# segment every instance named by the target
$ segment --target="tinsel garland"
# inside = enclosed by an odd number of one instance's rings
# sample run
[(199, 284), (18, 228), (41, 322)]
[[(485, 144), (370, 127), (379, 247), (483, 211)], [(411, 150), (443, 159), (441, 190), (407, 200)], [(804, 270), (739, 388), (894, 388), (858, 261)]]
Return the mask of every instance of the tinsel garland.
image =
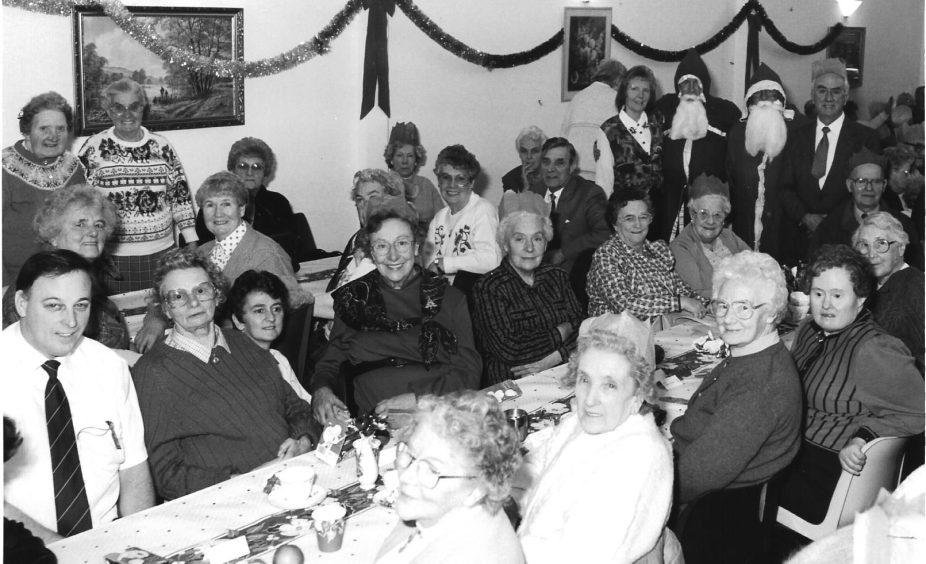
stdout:
[[(363, 0), (350, 0), (315, 37), (280, 55), (252, 62), (211, 59), (165, 44), (150, 27), (137, 21), (119, 0), (3, 0), (3, 5), (48, 14), (70, 16), (74, 5), (98, 5), (131, 37), (162, 58), (202, 72), (208, 72), (222, 77), (233, 76), (254, 77), (272, 75), (292, 68), (329, 51), (331, 41), (339, 36), (362, 8)], [(413, 0), (396, 0), (396, 4), (414, 25), (449, 52), (469, 62), (489, 69), (514, 67), (529, 64), (555, 51), (563, 44), (564, 30), (560, 30), (547, 40), (531, 49), (515, 53), (502, 55), (488, 53), (472, 48), (446, 32), (420, 10)], [(818, 52), (834, 41), (844, 27), (840, 24), (835, 24), (820, 41), (809, 45), (799, 45), (788, 40), (771, 20), (758, 0), (748, 0), (729, 23), (713, 36), (693, 47), (701, 54), (714, 49), (735, 33), (750, 15), (759, 19), (771, 38), (784, 49), (795, 54), (806, 55)], [(635, 40), (612, 24), (611, 34), (615, 41), (638, 55), (653, 60), (665, 62), (680, 61), (687, 50), (670, 51), (657, 49)]]

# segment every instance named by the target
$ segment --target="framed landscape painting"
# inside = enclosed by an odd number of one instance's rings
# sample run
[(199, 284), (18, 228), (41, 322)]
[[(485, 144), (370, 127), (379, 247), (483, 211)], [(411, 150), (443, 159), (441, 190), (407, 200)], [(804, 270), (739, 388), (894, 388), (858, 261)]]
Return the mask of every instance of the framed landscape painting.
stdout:
[(591, 84), (594, 72), (601, 61), (610, 58), (612, 14), (611, 8), (565, 8), (562, 86), (562, 101), (569, 101), (579, 91)]
[[(98, 8), (76, 5), (73, 16), (75, 55), (76, 135), (89, 135), (111, 127), (111, 122), (101, 104), (102, 90), (110, 83), (121, 78), (133, 79), (144, 87), (151, 108), (143, 123), (150, 130), (166, 130), (238, 125), (244, 124), (244, 83), (242, 77), (219, 77), (163, 60), (128, 35)], [(151, 26), (162, 42), (207, 57), (243, 61), (243, 10), (232, 8), (167, 8), (129, 7), (128, 9), (139, 22)]]

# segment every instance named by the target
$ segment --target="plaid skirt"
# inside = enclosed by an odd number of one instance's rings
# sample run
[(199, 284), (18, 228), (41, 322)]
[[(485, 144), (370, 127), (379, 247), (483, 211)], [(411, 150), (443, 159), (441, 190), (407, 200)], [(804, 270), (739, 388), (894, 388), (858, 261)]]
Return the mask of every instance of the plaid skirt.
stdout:
[(117, 273), (105, 273), (104, 282), (109, 294), (116, 294), (140, 290), (149, 290), (153, 288), (154, 274), (163, 255), (177, 248), (175, 246), (150, 255), (136, 256), (111, 256)]

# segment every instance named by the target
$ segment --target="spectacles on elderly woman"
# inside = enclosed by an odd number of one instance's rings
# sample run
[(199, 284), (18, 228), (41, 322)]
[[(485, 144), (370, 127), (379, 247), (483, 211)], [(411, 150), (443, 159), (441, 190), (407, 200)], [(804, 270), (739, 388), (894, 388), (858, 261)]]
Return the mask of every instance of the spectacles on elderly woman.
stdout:
[(867, 256), (872, 248), (879, 254), (883, 254), (887, 252), (893, 244), (898, 243), (898, 241), (889, 241), (883, 238), (879, 238), (870, 243), (861, 239), (854, 244), (854, 248), (860, 253)]
[(441, 479), (474, 479), (478, 477), (474, 475), (448, 475), (442, 474), (427, 461), (418, 458), (412, 455), (406, 442), (399, 442), (397, 445), (395, 464), (398, 470), (406, 470), (414, 464), (416, 465), (416, 476), (419, 483), (424, 487), (428, 489), (434, 489)]
[(117, 102), (112, 102), (109, 107), (110, 110), (117, 115), (121, 115), (127, 113), (132, 113), (132, 114), (140, 112), (144, 109), (144, 105), (140, 102), (134, 102), (127, 107)]
[(708, 210), (704, 209), (700, 209), (695, 211), (695, 213), (700, 220), (700, 221), (705, 222), (712, 220), (714, 223), (721, 222), (725, 220), (728, 214), (721, 212), (712, 212)]
[(239, 162), (236, 166), (237, 169), (243, 172), (250, 170), (254, 172), (259, 172), (264, 170), (265, 166), (263, 163), (256, 163)]
[(176, 309), (184, 306), (189, 303), (191, 296), (195, 298), (197, 302), (204, 302), (214, 300), (217, 293), (215, 286), (209, 282), (205, 282), (196, 286), (189, 291), (182, 289), (177, 290), (175, 289), (170, 290), (162, 297), (171, 309)]
[(439, 184), (443, 185), (452, 184), (459, 188), (463, 188), (469, 185), (473, 180), (463, 175), (452, 176), (445, 173), (438, 173), (437, 177)]
[(731, 303), (715, 299), (710, 302), (709, 307), (712, 314), (718, 319), (726, 316), (728, 312), (732, 310), (733, 314), (739, 319), (745, 321), (751, 319), (754, 315), (757, 309), (766, 305), (765, 303), (753, 305), (746, 301), (735, 301)]

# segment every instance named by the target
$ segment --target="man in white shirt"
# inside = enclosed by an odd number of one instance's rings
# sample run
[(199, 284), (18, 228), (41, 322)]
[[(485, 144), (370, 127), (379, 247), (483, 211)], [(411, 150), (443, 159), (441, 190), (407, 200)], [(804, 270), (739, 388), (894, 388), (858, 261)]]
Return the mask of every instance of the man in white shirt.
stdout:
[(851, 171), (850, 159), (864, 147), (875, 153), (880, 153), (880, 145), (877, 133), (868, 127), (846, 119), (843, 109), (849, 97), (849, 85), (844, 63), (838, 58), (813, 62), (812, 72), (813, 88), (812, 93), (817, 119), (796, 129), (786, 150), (791, 174), (782, 181), (781, 202), (784, 214), (781, 237), (782, 260), (788, 264), (795, 264), (799, 260), (805, 260), (810, 237), (827, 215), (851, 197), (846, 188), (846, 181)]
[[(127, 363), (104, 345), (82, 336), (89, 319), (91, 299), (90, 264), (72, 251), (56, 250), (33, 254), (22, 267), (15, 286), (15, 308), (22, 319), (0, 333), (0, 356), (4, 363), (2, 378), (4, 414), (15, 421), (23, 438), (22, 448), (4, 468), (4, 512), (8, 518), (21, 521), (35, 534), (48, 542), (103, 524), (154, 505), (154, 496), (143, 436), (143, 424)], [(56, 447), (70, 445), (63, 454)], [(63, 508), (61, 499), (71, 499)], [(77, 457), (72, 456), (76, 444)]]

